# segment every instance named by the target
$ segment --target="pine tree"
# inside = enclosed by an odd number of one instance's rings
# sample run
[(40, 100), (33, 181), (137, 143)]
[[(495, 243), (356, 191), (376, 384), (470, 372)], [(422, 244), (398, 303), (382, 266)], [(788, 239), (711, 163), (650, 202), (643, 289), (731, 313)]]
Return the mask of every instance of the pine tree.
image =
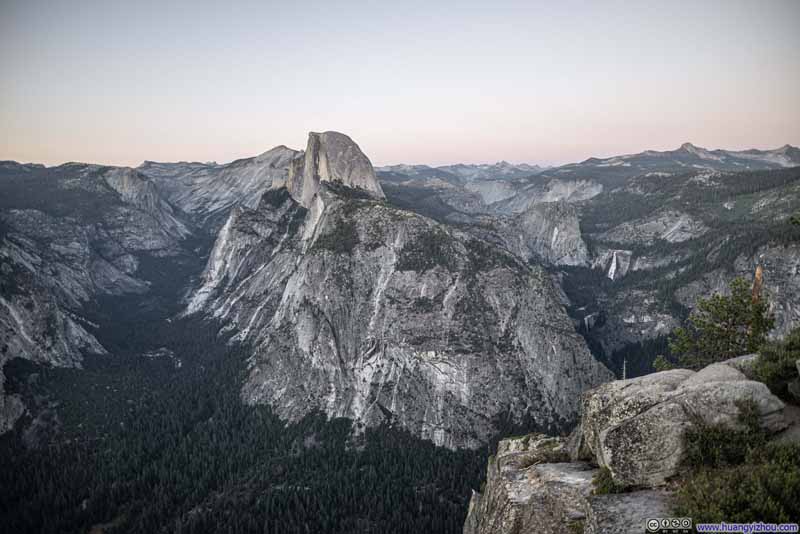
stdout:
[(755, 296), (746, 280), (738, 278), (730, 283), (730, 296), (716, 294), (707, 299), (700, 298), (693, 313), (689, 317), (687, 327), (676, 329), (670, 348), (672, 353), (679, 356), (680, 364), (690, 368), (699, 368), (714, 362), (726, 360), (744, 354), (756, 352), (765, 341), (768, 333), (774, 326), (775, 320), (769, 309), (767, 299), (762, 296)]

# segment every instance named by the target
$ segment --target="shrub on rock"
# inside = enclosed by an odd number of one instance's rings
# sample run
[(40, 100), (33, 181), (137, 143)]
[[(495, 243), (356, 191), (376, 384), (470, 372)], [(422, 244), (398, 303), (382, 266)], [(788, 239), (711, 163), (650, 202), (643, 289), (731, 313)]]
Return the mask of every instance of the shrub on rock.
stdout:
[(695, 522), (745, 522), (760, 521), (777, 523), (795, 521), (800, 517), (800, 444), (772, 444), (752, 450), (743, 464), (719, 469), (701, 468), (683, 482), (677, 493), (676, 514), (692, 517)]

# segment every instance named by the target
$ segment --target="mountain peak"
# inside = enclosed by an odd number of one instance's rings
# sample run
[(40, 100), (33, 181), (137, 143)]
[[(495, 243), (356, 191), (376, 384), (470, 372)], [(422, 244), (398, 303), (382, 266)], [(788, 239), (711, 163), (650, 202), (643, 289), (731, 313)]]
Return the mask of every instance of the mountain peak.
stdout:
[(309, 207), (322, 182), (339, 183), (346, 186), (364, 190), (379, 198), (385, 198), (371, 162), (354, 141), (347, 135), (333, 131), (321, 132), (310, 132), (306, 150), (290, 162), (288, 177), (285, 185), (292, 197), (305, 207)]
[(262, 153), (255, 157), (255, 162), (262, 162), (279, 161), (294, 158), (298, 153), (298, 151), (291, 149), (284, 145), (279, 145)]

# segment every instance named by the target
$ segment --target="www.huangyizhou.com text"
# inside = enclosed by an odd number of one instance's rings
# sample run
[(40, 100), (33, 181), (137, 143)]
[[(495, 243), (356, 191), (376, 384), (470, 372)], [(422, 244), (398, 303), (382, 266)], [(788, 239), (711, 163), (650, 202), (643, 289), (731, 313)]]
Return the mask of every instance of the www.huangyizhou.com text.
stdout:
[(795, 533), (800, 532), (800, 526), (796, 523), (786, 523), (778, 524), (758, 522), (748, 523), (698, 523), (695, 530), (699, 533), (741, 533), (745, 534), (756, 533)]

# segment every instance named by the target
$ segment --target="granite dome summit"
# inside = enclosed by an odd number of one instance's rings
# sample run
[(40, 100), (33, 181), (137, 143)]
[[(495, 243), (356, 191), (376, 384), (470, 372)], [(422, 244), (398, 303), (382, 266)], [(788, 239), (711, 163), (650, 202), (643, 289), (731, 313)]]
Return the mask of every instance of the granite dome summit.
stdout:
[(376, 198), (385, 198), (371, 163), (355, 142), (346, 135), (336, 132), (330, 131), (322, 133), (309, 132), (306, 150), (298, 154), (291, 162), (285, 183), (279, 181), (273, 182), (273, 188), (285, 186), (295, 200), (305, 207), (309, 207), (314, 196), (319, 190), (321, 183), (328, 182), (366, 191)]

